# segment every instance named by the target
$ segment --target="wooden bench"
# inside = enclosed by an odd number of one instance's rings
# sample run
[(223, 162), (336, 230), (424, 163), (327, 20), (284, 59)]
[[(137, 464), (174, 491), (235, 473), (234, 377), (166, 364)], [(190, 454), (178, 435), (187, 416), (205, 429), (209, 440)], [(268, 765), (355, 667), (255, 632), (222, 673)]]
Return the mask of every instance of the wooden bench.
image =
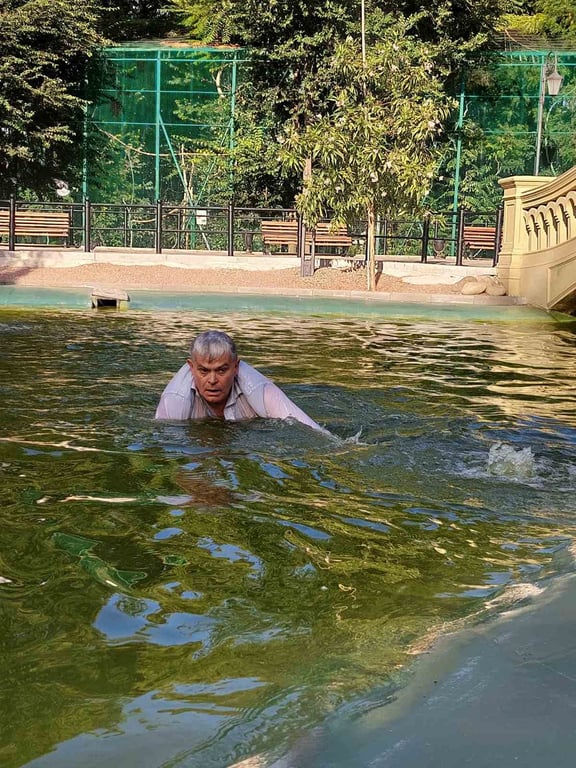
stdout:
[[(261, 228), (264, 250), (269, 252), (271, 246), (296, 246), (298, 241), (298, 226), (296, 220), (285, 221), (275, 220), (261, 220)], [(319, 222), (315, 230), (306, 230), (306, 244), (314, 244), (314, 247), (349, 249), (352, 244), (352, 239), (345, 228), (340, 227), (331, 232), (329, 222)]]
[(261, 229), (263, 245), (265, 251), (269, 252), (271, 247), (275, 245), (280, 246), (296, 246), (298, 241), (298, 228), (297, 221), (293, 220), (288, 221), (276, 220), (261, 220)]
[[(14, 231), (15, 237), (54, 238), (64, 239), (64, 245), (69, 246), (71, 224), (69, 212), (40, 211), (18, 210), (15, 213), (15, 224)], [(0, 236), (9, 235), (9, 211), (5, 209), (0, 209)]]
[(320, 246), (330, 248), (349, 249), (352, 245), (352, 238), (348, 233), (346, 228), (340, 227), (332, 231), (328, 222), (319, 222), (314, 232), (314, 241), (316, 247)]
[(484, 250), (495, 251), (496, 245), (496, 227), (486, 226), (464, 226), (463, 231), (462, 251), (465, 256), (470, 257), (476, 256), (479, 252)]

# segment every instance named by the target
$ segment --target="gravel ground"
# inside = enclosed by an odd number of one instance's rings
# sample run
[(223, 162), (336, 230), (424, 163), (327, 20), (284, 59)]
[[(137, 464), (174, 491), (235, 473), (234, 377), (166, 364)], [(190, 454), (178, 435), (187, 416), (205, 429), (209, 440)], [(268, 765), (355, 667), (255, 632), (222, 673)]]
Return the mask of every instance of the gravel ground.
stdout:
[[(135, 289), (194, 292), (255, 289), (277, 291), (283, 289), (296, 290), (300, 289), (366, 291), (366, 274), (364, 268), (349, 269), (319, 268), (312, 277), (302, 278), (297, 268), (265, 271), (250, 271), (238, 269), (187, 269), (162, 266), (124, 266), (100, 263), (73, 267), (41, 268), (17, 268), (0, 266), (0, 284), (13, 284), (42, 287), (73, 287), (86, 286), (106, 289), (117, 288), (126, 290)], [(462, 283), (421, 285), (405, 282), (399, 277), (381, 274), (378, 278), (376, 291), (382, 292), (458, 294)]]

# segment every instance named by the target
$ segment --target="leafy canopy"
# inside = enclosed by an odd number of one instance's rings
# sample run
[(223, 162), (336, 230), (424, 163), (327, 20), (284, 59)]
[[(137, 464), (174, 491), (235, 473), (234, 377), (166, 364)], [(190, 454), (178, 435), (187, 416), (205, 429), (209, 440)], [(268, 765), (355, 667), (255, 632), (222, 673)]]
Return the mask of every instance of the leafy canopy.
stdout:
[[(301, 149), (312, 141), (313, 129), (320, 135), (329, 126), (335, 143), (337, 125), (346, 127), (340, 139), (344, 145), (355, 105), (361, 102), (350, 97), (346, 116), (341, 103), (337, 122), (330, 122), (342, 96), (346, 76), (356, 76), (338, 63), (342, 58), (341, 52), (353, 40), (357, 42), (353, 54), (358, 62), (361, 27), (360, 0), (226, 0), (172, 0), (178, 16), (194, 38), (210, 43), (231, 43), (244, 47), (249, 63), (245, 65), (237, 100), (235, 197), (254, 204), (262, 201), (292, 204), (302, 185), (301, 168), (302, 158), (289, 163), (283, 150), (284, 164), (278, 172), (279, 138), (301, 132)], [(502, 12), (516, 8), (514, 0), (387, 0), (365, 0), (368, 59), (371, 49), (389, 39), (389, 33), (409, 25), (411, 42), (429, 46), (423, 60), (434, 60), (434, 83), (422, 67), (422, 82), (428, 82), (431, 95), (439, 106), (438, 95), (443, 89), (450, 93), (459, 79), (459, 72), (478, 51), (490, 45)], [(381, 87), (376, 85), (373, 100), (356, 119), (368, 118), (358, 135), (374, 131), (373, 142), (379, 142), (381, 130), (386, 132), (386, 150), (376, 153), (389, 159), (392, 136), (389, 119), (381, 129), (376, 108), (381, 102)], [(403, 202), (421, 197), (420, 192), (410, 192)], [(411, 71), (419, 67), (417, 55), (411, 61)], [(404, 136), (399, 127), (396, 141), (404, 141)], [(315, 172), (320, 168), (316, 157)], [(401, 173), (397, 162), (396, 173)]]
[(281, 157), (287, 166), (302, 173), (307, 157), (312, 160), (312, 173), (306, 180), (297, 204), (311, 226), (331, 212), (343, 223), (364, 218), (369, 207), (376, 215), (389, 216), (420, 208), (430, 188), (441, 153), (438, 141), (444, 122), (454, 105), (443, 89), (443, 73), (434, 58), (434, 47), (409, 35), (410, 22), (405, 20), (395, 22), (389, 21), (380, 40), (368, 48), (364, 64), (358, 41), (350, 38), (338, 46), (332, 61), (332, 71), (336, 80), (329, 108), (324, 114), (313, 115), (302, 128), (295, 120), (289, 127), (281, 145)]
[(84, 98), (88, 64), (103, 44), (103, 39), (96, 30), (98, 19), (96, 4), (90, 0), (78, 3), (73, 0), (0, 0), (0, 129), (2, 137), (0, 144), (0, 194), (4, 196), (27, 189), (40, 193), (54, 189), (54, 178), (64, 178), (79, 171), (83, 149)]

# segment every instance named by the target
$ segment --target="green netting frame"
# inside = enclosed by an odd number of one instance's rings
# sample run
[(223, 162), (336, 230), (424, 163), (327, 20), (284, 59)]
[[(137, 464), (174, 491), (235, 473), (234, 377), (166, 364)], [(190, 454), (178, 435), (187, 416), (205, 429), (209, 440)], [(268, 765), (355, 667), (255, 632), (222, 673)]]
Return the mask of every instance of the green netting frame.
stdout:
[[(501, 191), (497, 183), (498, 178), (514, 175), (533, 175), (537, 150), (539, 104), (542, 95), (542, 134), (539, 175), (557, 175), (576, 165), (576, 51), (508, 51), (494, 57), (493, 62), (478, 72), (471, 72), (463, 79), (458, 97), (458, 114), (452, 142), (441, 171), (444, 175), (444, 189), (439, 185), (435, 192), (436, 201), (441, 200), (444, 208), (455, 210), (460, 206), (478, 210), (495, 207), (501, 198)], [(556, 65), (564, 79), (558, 96), (549, 96), (544, 85), (547, 67)]]
[(87, 118), (87, 141), (97, 138), (105, 147), (102, 157), (91, 167), (86, 163), (83, 194), (95, 201), (118, 202), (148, 202), (159, 199), (173, 203), (199, 204), (210, 200), (212, 180), (217, 178), (221, 195), (226, 184), (232, 185), (227, 173), (222, 174), (222, 167), (230, 162), (230, 151), (234, 145), (234, 118), (237, 70), (242, 54), (238, 49), (199, 47), (154, 43), (113, 47), (105, 50), (105, 87), (100, 101)]
[[(233, 191), (231, 150), (234, 146), (234, 119), (236, 86), (243, 55), (242, 50), (156, 43), (127, 45), (106, 49), (108, 77), (101, 102), (94, 108), (87, 121), (87, 140), (97, 136), (106, 144), (99, 164), (85, 167), (84, 193), (96, 202), (150, 202), (156, 199), (199, 206), (223, 202)], [(502, 195), (496, 179), (506, 176), (533, 174), (537, 140), (538, 114), (543, 72), (549, 62), (555, 60), (564, 80), (559, 96), (543, 96), (540, 175), (557, 175), (576, 164), (576, 52), (525, 50), (499, 54), (481, 72), (471, 71), (462, 82), (453, 126), (447, 126), (450, 137), (429, 206), (433, 210), (457, 210), (461, 205), (473, 210), (495, 209)]]

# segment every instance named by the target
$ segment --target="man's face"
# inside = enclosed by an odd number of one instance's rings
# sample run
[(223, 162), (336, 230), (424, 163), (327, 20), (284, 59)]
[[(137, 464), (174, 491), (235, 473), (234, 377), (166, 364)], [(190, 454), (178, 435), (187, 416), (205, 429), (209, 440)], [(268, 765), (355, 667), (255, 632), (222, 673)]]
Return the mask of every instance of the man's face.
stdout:
[(228, 355), (210, 360), (206, 357), (195, 355), (187, 360), (193, 375), (196, 388), (199, 393), (210, 405), (223, 407), (233, 386), (233, 382), (238, 370), (239, 360)]

